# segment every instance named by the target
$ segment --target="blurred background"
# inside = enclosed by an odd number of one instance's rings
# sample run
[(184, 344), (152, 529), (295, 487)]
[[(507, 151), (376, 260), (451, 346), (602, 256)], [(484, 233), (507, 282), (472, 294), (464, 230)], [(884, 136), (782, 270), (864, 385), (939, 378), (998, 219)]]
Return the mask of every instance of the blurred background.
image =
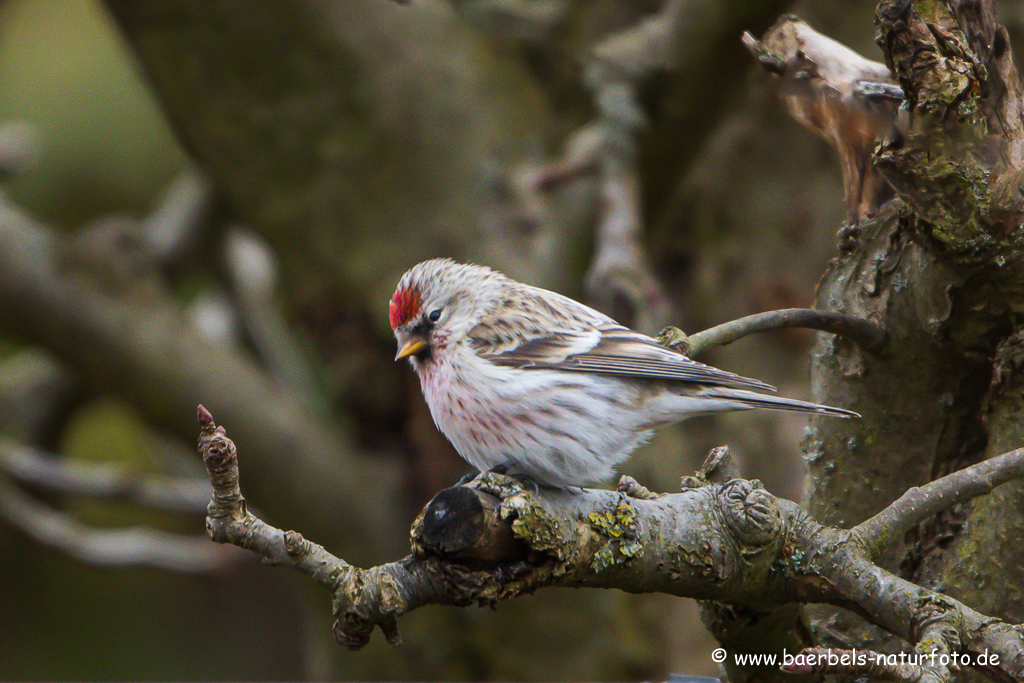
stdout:
[[(301, 576), (261, 566), (255, 555), (209, 543), (202, 526), (209, 489), (196, 451), (195, 405), (206, 405), (239, 446), (243, 492), (269, 523), (298, 530), (353, 563), (370, 567), (408, 553), (408, 526), (429, 498), (468, 470), (431, 423), (411, 368), (393, 362), (394, 344), (386, 319), (387, 302), (401, 273), (419, 260), (440, 255), (479, 262), (590, 303), (650, 334), (671, 323), (691, 333), (741, 316), (777, 308), (809, 306), (845, 218), (839, 171), (829, 148), (786, 117), (768, 77), (740, 45), (742, 30), (761, 35), (782, 13), (797, 13), (818, 30), (877, 60), (871, 3), (848, 0), (749, 3), (720, 0), (365, 0), (310, 1), (0, 0), (0, 680), (288, 680), (296, 679), (627, 680), (716, 672), (695, 602), (663, 596), (552, 590), (489, 610), (430, 607), (402, 618), (403, 645), (392, 650), (378, 635), (363, 652), (345, 652), (332, 641), (329, 599)], [(749, 476), (785, 498), (802, 496), (804, 416), (767, 412), (698, 419), (665, 431), (621, 468), (654, 490), (673, 490), (714, 445), (728, 444)], [(785, 396), (808, 398), (809, 331), (787, 331), (744, 340), (701, 360), (775, 384)], [(1000, 18), (1019, 37), (1020, 3), (1003, 3)]]

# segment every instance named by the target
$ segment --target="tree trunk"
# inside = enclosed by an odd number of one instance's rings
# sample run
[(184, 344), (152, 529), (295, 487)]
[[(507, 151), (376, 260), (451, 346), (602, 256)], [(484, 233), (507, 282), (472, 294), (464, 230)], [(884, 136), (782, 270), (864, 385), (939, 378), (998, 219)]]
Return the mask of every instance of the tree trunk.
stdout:
[[(996, 24), (993, 3), (881, 2), (878, 7), (879, 43), (905, 97), (903, 108), (870, 159), (899, 196), (875, 215), (859, 219), (851, 246), (832, 262), (819, 286), (817, 306), (879, 321), (889, 332), (890, 344), (883, 354), (871, 355), (840, 339), (820, 337), (811, 357), (815, 400), (858, 410), (865, 418), (855, 422), (817, 420), (806, 444), (811, 473), (809, 511), (820, 521), (846, 527), (863, 521), (911, 488), (1024, 443), (1020, 365), (1024, 230), (1021, 226), (1022, 92), (1005, 29)], [(894, 538), (883, 564), (916, 583), (933, 587), (988, 614), (1019, 623), (1024, 615), (1024, 555), (1021, 486), (1009, 485), (990, 496), (939, 513), (902, 538)], [(830, 610), (815, 623), (824, 643), (848, 640), (852, 615)]]

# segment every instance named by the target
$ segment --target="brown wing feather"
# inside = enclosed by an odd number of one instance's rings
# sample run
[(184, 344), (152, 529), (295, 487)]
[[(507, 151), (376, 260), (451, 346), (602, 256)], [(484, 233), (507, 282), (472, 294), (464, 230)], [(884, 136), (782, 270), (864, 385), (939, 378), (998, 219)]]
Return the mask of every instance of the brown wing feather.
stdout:
[(758, 380), (744, 377), (703, 364), (657, 344), (654, 340), (626, 328), (603, 329), (596, 344), (589, 350), (574, 353), (570, 351), (581, 336), (560, 334), (532, 340), (521, 347), (490, 357), (491, 362), (502, 365), (525, 368), (543, 368), (698, 383), (711, 385), (774, 391), (774, 387)]
[(484, 318), (469, 334), (471, 343), (481, 356), (498, 365), (521, 368), (541, 368), (706, 384), (710, 385), (775, 391), (774, 387), (758, 380), (747, 378), (700, 363), (660, 345), (654, 339), (619, 325), (603, 314), (570, 299), (546, 291), (524, 288), (511, 293), (497, 312)]

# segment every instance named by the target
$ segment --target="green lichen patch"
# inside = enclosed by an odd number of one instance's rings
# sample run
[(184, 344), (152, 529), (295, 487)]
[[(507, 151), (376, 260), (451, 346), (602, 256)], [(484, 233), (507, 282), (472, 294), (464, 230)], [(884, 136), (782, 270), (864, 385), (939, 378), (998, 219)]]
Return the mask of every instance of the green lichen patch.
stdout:
[(596, 511), (588, 514), (588, 520), (592, 528), (609, 540), (595, 553), (592, 565), (596, 573), (610, 566), (624, 562), (640, 553), (643, 545), (639, 542), (636, 516), (629, 499), (623, 496), (619, 500), (614, 509), (602, 512)]
[(505, 499), (502, 505), (501, 514), (504, 519), (513, 519), (512, 528), (514, 536), (528, 544), (531, 549), (550, 554), (559, 560), (564, 560), (568, 546), (560, 522), (549, 513), (532, 493), (527, 491)]

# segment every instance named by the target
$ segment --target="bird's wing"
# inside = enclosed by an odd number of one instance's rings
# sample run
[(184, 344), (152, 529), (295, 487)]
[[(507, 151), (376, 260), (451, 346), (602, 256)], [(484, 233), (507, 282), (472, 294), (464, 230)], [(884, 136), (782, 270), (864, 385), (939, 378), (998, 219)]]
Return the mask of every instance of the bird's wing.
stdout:
[(469, 334), (470, 342), (479, 356), (497, 365), (520, 368), (552, 369), (654, 379), (680, 381), (722, 386), (775, 391), (774, 387), (758, 380), (747, 378), (700, 363), (659, 344), (652, 338), (624, 327), (596, 311), (563, 296), (553, 300), (547, 291), (541, 303), (518, 301), (483, 319)]

